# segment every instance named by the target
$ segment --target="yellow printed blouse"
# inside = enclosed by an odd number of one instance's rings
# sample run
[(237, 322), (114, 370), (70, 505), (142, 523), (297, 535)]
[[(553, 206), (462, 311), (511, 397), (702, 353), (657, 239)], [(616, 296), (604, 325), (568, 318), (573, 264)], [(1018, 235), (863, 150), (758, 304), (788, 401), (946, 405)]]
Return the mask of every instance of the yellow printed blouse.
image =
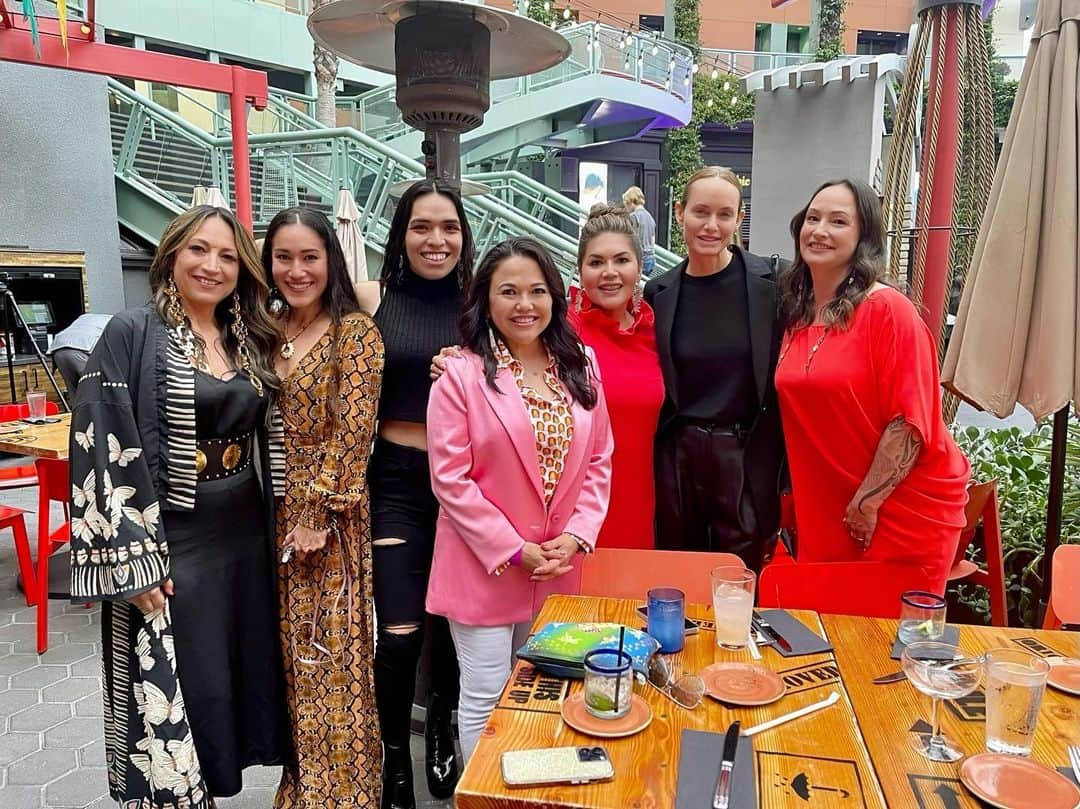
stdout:
[(555, 358), (548, 352), (548, 362), (544, 372), (544, 383), (555, 396), (550, 402), (525, 382), (523, 365), (515, 358), (501, 341), (497, 339), (492, 342), (498, 367), (510, 369), (527, 409), (534, 429), (538, 463), (546, 504), (550, 504), (562, 473), (573, 435), (573, 422), (569, 396), (557, 376)]

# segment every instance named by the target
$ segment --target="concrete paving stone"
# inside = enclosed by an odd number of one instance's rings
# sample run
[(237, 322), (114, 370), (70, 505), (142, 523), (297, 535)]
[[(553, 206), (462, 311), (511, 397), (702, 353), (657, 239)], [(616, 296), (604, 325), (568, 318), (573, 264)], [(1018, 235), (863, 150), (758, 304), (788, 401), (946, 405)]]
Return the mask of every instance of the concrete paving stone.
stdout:
[(103, 725), (100, 719), (89, 717), (73, 717), (49, 729), (44, 735), (45, 749), (60, 748), (66, 748), (79, 749), (103, 736)]
[(117, 805), (111, 798), (111, 797), (107, 795), (94, 801), (85, 807), (84, 809), (116, 809)]
[[(48, 749), (33, 753), (10, 765), (7, 772), (7, 785), (44, 785), (74, 770), (76, 766), (76, 754), (74, 750), (64, 749)], [(96, 798), (98, 794), (92, 794), (90, 798)]]
[(39, 786), (10, 786), (0, 787), (0, 805), (5, 809), (41, 809), (43, 805), (43, 789)]
[(70, 669), (71, 675), (75, 677), (95, 677), (100, 680), (102, 669), (102, 662), (99, 655), (95, 654), (94, 656), (79, 661), (70, 665)]
[(39, 662), (36, 654), (28, 654), (16, 653), (0, 658), (0, 676), (5, 676), (14, 675), (37, 666)]
[(32, 623), (14, 623), (0, 627), (0, 642), (16, 642), (22, 640), (32, 640), (36, 638), (36, 624)]
[(50, 647), (45, 653), (39, 656), (39, 661), (44, 664), (70, 664), (89, 657), (96, 657), (96, 652), (92, 642), (83, 643), (73, 642), (69, 636), (66, 643)]
[(41, 749), (42, 745), (39, 733), (24, 733), (11, 732), (4, 734), (0, 734), (0, 767), (3, 767)]
[(69, 677), (43, 689), (41, 694), (44, 702), (62, 702), (73, 703), (89, 695), (95, 694), (100, 691), (100, 679), (95, 677)]
[(100, 738), (89, 744), (78, 751), (78, 759), (80, 767), (105, 767), (105, 754), (104, 739)]
[(108, 793), (107, 773), (104, 767), (98, 768), (85, 768), (69, 773), (46, 786), (46, 806), (50, 809), (62, 807), (83, 807)]
[(67, 632), (90, 626), (91, 624), (91, 617), (86, 611), (80, 613), (60, 614), (55, 616), (50, 616), (48, 623), (48, 627), (50, 631)]
[(68, 704), (61, 704), (43, 703), (25, 709), (12, 715), (9, 720), (8, 729), (14, 731), (27, 732), (44, 731), (72, 717), (72, 706)]
[[(20, 654), (37, 654), (36, 633), (35, 636), (24, 638), (14, 641), (13, 646), (13, 653)], [(67, 642), (64, 633), (49, 631), (47, 635), (47, 648), (51, 648)]]
[(13, 714), (39, 702), (40, 694), (36, 689), (10, 689), (0, 694), (0, 718), (7, 717)]
[(74, 703), (75, 711), (75, 715), (79, 717), (103, 717), (103, 701), (99, 688), (98, 692), (78, 700)]
[(11, 676), (11, 688), (44, 688), (69, 677), (67, 665), (38, 665)]
[(13, 653), (13, 648), (14, 644), (9, 642), (0, 643), (0, 657), (4, 657), (9, 655)]
[[(27, 607), (25, 606), (12, 614), (12, 622), (16, 624), (27, 624), (36, 625), (37, 615), (37, 606)], [(50, 600), (48, 607), (48, 615), (50, 619), (64, 614), (64, 602), (56, 600)]]
[(91, 644), (100, 643), (101, 639), (101, 626), (96, 624), (84, 626), (65, 632), (67, 642), (74, 643), (82, 643)]
[(62, 604), (64, 613), (74, 613), (91, 615), (100, 613), (100, 605), (95, 604), (88, 607), (83, 604), (75, 604), (65, 600)]
[(243, 784), (245, 791), (250, 787), (256, 788), (263, 787), (273, 788), (275, 791), (280, 781), (281, 775), (281, 767), (271, 766), (255, 766), (244, 769), (243, 776)]

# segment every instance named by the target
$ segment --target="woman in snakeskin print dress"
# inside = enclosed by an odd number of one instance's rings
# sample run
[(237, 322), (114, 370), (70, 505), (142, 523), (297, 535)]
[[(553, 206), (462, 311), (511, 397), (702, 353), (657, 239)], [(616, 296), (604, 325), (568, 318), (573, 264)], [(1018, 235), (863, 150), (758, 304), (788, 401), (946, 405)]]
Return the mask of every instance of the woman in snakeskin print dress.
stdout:
[(282, 210), (269, 224), (262, 259), (287, 307), (281, 317), (284, 338), (276, 365), (283, 386), (271, 430), (271, 465), (274, 470), (280, 567), (281, 635), (296, 762), (285, 768), (274, 807), (373, 807), (378, 804), (381, 780), (381, 752), (372, 676), (373, 636), (370, 521), (366, 473), (382, 376), (383, 344), (373, 321), (359, 310), (339, 243), (324, 214), (301, 208)]

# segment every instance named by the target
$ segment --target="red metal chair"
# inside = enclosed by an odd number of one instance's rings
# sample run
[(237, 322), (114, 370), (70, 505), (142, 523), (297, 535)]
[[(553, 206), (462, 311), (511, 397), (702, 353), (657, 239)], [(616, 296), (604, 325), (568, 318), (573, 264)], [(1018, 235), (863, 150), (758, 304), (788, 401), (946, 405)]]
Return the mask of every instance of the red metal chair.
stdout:
[[(70, 495), (69, 464), (67, 460), (37, 459), (35, 463), (39, 482), (38, 517), (38, 545), (36, 581), (37, 587), (37, 650), (40, 655), (48, 649), (48, 560), (55, 546), (67, 543), (70, 539), (70, 515), (68, 509), (68, 500)], [(65, 518), (64, 523), (54, 529), (50, 524), (50, 507), (52, 500), (63, 503)]]
[(1043, 629), (1057, 629), (1065, 625), (1075, 628), (1080, 627), (1080, 545), (1061, 545), (1056, 550), (1052, 559), (1052, 589), (1044, 621)]
[(890, 618), (898, 618), (900, 609), (900, 597), (904, 591), (926, 588), (927, 575), (921, 567), (882, 562), (799, 562), (767, 566), (759, 577), (758, 600), (761, 607), (814, 610), (820, 613)]
[(24, 510), (12, 506), (0, 505), (0, 530), (11, 528), (13, 532), (20, 576), (23, 582), (24, 596), (28, 606), (33, 606), (37, 600), (37, 588), (33, 561), (31, 557), (30, 546), (24, 520)]
[(644, 600), (649, 589), (660, 586), (676, 587), (684, 592), (688, 603), (712, 604), (712, 597), (709, 571), (714, 567), (727, 564), (744, 565), (736, 554), (638, 549), (597, 548), (595, 552), (586, 556), (582, 565), (581, 595)]
[[(31, 462), (0, 468), (0, 490), (22, 488), (37, 485), (37, 477), (35, 465)], [(29, 416), (29, 406), (25, 403), (17, 404), (0, 404), (0, 423), (12, 421)], [(55, 402), (46, 401), (46, 415), (56, 415), (60, 410)]]
[[(953, 565), (947, 577), (949, 582), (964, 581), (985, 586), (989, 592), (991, 624), (995, 626), (1008, 626), (1007, 606), (1002, 544), (996, 484), (996, 479), (981, 483), (974, 483), (968, 487), (969, 499), (966, 509), (966, 525), (961, 535)], [(968, 558), (968, 548), (981, 545), (987, 567), (982, 568)]]

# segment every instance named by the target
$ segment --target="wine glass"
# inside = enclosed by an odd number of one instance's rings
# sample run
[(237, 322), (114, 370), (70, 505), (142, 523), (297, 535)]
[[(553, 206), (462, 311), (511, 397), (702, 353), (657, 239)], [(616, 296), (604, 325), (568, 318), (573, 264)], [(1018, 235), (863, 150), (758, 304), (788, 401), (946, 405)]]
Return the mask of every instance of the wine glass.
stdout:
[(931, 733), (927, 739), (918, 734), (912, 741), (915, 750), (928, 759), (939, 762), (953, 762), (962, 758), (963, 754), (940, 730), (939, 705), (940, 699), (956, 699), (972, 693), (979, 685), (982, 672), (982, 660), (968, 655), (954, 645), (937, 642), (916, 642), (904, 647), (901, 658), (902, 668), (911, 684), (919, 691), (930, 696), (932, 700)]

